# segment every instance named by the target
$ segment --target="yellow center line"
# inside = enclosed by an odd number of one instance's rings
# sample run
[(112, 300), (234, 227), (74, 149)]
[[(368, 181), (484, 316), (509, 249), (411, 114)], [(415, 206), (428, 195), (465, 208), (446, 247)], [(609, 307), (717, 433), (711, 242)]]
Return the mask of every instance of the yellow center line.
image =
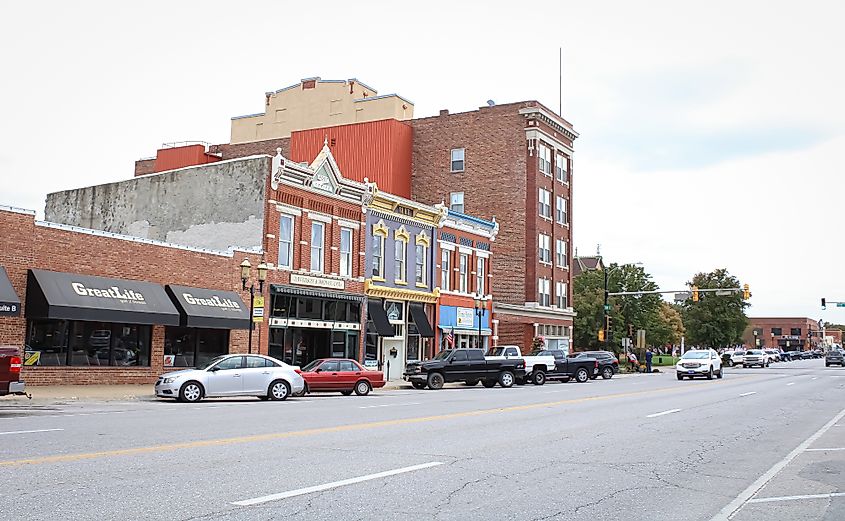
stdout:
[(708, 384), (700, 383), (690, 385), (670, 387), (648, 390), (587, 397), (504, 407), (409, 418), (387, 420), (301, 430), (186, 442), (84, 453), (47, 456), (16, 460), (0, 461), (0, 467), (29, 465), (76, 461), (115, 456), (123, 456), (173, 451), (183, 449), (220, 446), (291, 438), (322, 434), (344, 432), (445, 420), (536, 409), (643, 395), (682, 391)]

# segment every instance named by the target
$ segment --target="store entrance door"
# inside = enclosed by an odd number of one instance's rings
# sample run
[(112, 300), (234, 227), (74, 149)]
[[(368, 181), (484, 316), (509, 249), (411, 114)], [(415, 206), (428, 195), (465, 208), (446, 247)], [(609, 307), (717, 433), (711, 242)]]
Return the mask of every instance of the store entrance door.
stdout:
[[(384, 338), (382, 341), (382, 358), (385, 362), (383, 368), (385, 372), (385, 377), (389, 380), (394, 380), (401, 379), (405, 368), (404, 360), (406, 355), (404, 342), (403, 338), (395, 339)], [(396, 349), (396, 356), (391, 355), (392, 349)]]

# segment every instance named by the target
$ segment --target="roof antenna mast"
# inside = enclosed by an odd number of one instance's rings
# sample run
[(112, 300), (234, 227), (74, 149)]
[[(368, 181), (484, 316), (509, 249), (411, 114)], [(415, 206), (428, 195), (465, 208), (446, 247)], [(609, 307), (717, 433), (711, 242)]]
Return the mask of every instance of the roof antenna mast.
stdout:
[(559, 115), (562, 119), (562, 45), (559, 49)]

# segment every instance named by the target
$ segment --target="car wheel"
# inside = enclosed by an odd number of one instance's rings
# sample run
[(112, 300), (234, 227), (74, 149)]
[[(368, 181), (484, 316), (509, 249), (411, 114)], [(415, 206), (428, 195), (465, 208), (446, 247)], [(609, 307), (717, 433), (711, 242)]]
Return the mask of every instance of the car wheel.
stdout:
[(442, 374), (435, 372), (428, 375), (427, 383), (429, 388), (433, 390), (437, 390), (442, 389), (445, 382)]
[(271, 400), (276, 401), (283, 401), (287, 399), (290, 394), (290, 387), (286, 381), (282, 380), (276, 380), (269, 385), (268, 394)]
[(353, 391), (349, 390), (343, 390), (345, 391), (340, 391), (343, 396), (349, 396), (351, 395)]
[(684, 375), (680, 373), (676, 373), (677, 380), (682, 381), (684, 379)]
[(743, 368), (747, 368), (747, 365), (743, 363), (742, 366)]
[(712, 380), (713, 379), (714, 373), (712, 367), (713, 366), (711, 366), (706, 376), (708, 380)]
[(188, 381), (180, 388), (179, 397), (179, 401), (190, 403), (195, 403), (200, 401), (203, 396), (203, 388), (197, 381)]
[(826, 367), (830, 367), (830, 364), (826, 363), (825, 365)]
[(499, 375), (498, 379), (498, 383), (504, 388), (509, 388), (513, 386), (515, 382), (515, 378), (512, 372), (508, 371), (502, 371)]
[(575, 376), (575, 380), (579, 383), (584, 383), (588, 381), (589, 381), (589, 375), (588, 371), (584, 368), (582, 367), (577, 370)]
[(601, 375), (603, 379), (611, 379), (613, 376), (613, 371), (611, 367), (605, 367), (602, 371)]
[(535, 370), (532, 375), (532, 383), (535, 385), (541, 386), (545, 384), (546, 380), (546, 375), (544, 371), (540, 370)]
[(723, 377), (723, 366), (716, 374), (717, 378), (720, 379)]
[(355, 390), (356, 395), (361, 396), (365, 396), (370, 393), (371, 388), (369, 382), (362, 380), (356, 383)]
[(497, 381), (493, 380), (485, 379), (487, 380), (482, 380), (482, 385), (486, 388), (492, 388), (495, 386), (496, 382)]
[(426, 388), (426, 383), (420, 382), (412, 382), (413, 389), (414, 388), (420, 390), (422, 390)]

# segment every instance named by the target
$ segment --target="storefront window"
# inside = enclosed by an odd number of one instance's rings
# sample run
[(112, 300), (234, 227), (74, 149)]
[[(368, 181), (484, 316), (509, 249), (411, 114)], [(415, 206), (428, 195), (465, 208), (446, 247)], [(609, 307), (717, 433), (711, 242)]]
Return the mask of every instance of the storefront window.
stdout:
[(28, 352), (40, 352), (38, 365), (107, 366), (150, 366), (151, 326), (80, 321), (30, 320), (29, 325)]
[(372, 321), (368, 321), (366, 330), (364, 362), (366, 367), (379, 367), (378, 358), (378, 348), (379, 336)]
[(164, 355), (173, 355), (172, 367), (202, 367), (215, 357), (229, 352), (229, 331), (217, 329), (204, 329), (181, 327), (166, 327)]
[(420, 353), (421, 337), (415, 324), (411, 322), (408, 325), (408, 335), (407, 340), (406, 361), (416, 361), (420, 360)]
[(322, 319), (322, 301), (318, 299), (308, 298), (299, 298), (297, 304), (297, 312), (296, 317), (299, 318)]
[(345, 356), (346, 340), (344, 331), (332, 331), (332, 344), (331, 357), (343, 358)]

